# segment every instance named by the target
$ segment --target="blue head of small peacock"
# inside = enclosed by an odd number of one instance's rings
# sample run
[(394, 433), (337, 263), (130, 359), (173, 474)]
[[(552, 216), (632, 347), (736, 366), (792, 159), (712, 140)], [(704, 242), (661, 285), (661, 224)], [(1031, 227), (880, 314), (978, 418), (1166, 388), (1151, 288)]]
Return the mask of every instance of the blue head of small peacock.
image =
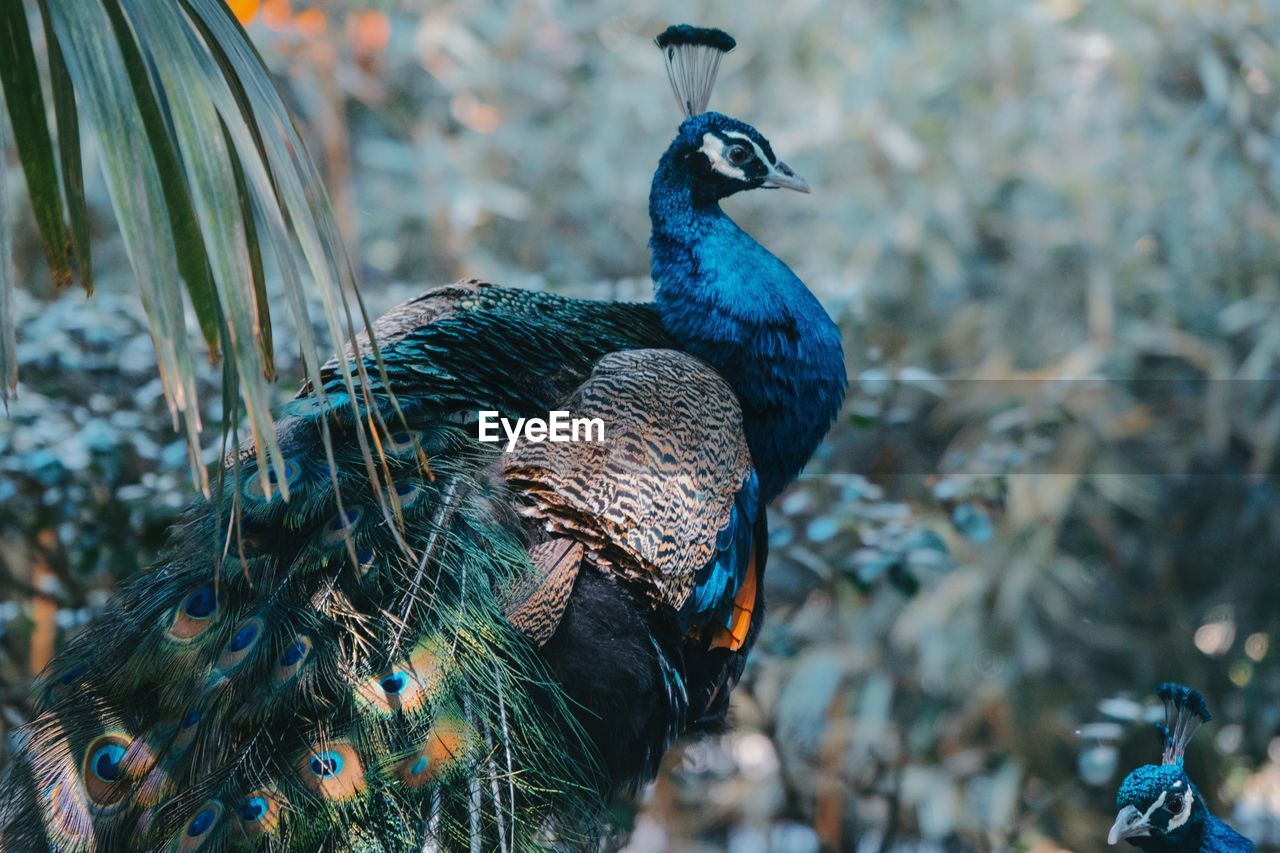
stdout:
[(1196, 836), (1207, 813), (1202, 797), (1180, 765), (1144, 765), (1131, 772), (1123, 782), (1117, 796), (1117, 805), (1120, 810), (1108, 838), (1110, 845), (1128, 839), (1137, 846), (1142, 847), (1141, 838), (1162, 839), (1175, 847), (1182, 838), (1190, 839)]
[[(1157, 726), (1163, 745), (1162, 764), (1141, 766), (1130, 773), (1123, 782), (1117, 795), (1118, 814), (1108, 836), (1108, 843), (1113, 845), (1124, 839), (1143, 849), (1179, 849), (1181, 842), (1199, 838), (1208, 810), (1200, 794), (1183, 768), (1185, 748), (1200, 725), (1211, 718), (1205, 700), (1201, 693), (1182, 685), (1167, 682), (1160, 685), (1157, 692), (1165, 707), (1165, 724)], [(1187, 849), (1199, 849), (1197, 844)]]

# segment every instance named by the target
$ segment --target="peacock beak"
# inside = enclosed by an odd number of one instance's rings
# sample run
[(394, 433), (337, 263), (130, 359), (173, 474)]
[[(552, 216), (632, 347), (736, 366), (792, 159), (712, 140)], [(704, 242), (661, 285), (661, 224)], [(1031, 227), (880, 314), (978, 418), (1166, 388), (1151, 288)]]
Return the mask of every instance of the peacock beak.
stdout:
[(784, 162), (779, 159), (770, 169), (761, 186), (775, 188), (785, 188), (804, 193), (810, 193), (811, 189), (809, 184), (799, 176)]
[(1119, 841), (1130, 838), (1149, 835), (1149, 825), (1148, 816), (1140, 811), (1131, 804), (1120, 811), (1108, 835), (1108, 845), (1116, 845)]

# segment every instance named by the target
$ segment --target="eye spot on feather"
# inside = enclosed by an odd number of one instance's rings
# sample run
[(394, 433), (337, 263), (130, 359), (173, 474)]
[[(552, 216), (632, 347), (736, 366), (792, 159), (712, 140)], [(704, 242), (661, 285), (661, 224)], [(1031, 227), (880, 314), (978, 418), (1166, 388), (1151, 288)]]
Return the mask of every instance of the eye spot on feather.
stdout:
[(309, 397), (292, 401), (280, 408), (278, 418), (291, 417), (312, 418), (347, 406), (350, 400), (349, 396), (342, 392), (335, 392), (326, 394), (326, 400), (322, 401), (316, 397)]
[(203, 619), (211, 617), (216, 610), (217, 600), (212, 587), (205, 586), (192, 593), (183, 604), (183, 612), (189, 619)]
[(240, 651), (249, 646), (257, 634), (257, 626), (250, 624), (239, 630), (232, 640), (229, 649), (234, 652)]
[(216, 665), (218, 671), (224, 674), (235, 668), (247, 658), (258, 644), (264, 631), (264, 627), (261, 619), (254, 617), (238, 626), (226, 646)]
[(420, 446), (421, 433), (401, 430), (393, 433), (386, 437), (382, 446), (385, 453), (398, 457), (407, 457), (415, 454)]
[(33, 689), (49, 701), (55, 701), (67, 695), (71, 692), (70, 688), (77, 684), (88, 671), (87, 664), (77, 664), (60, 675), (54, 673), (47, 675), (42, 675)]
[(356, 556), (356, 569), (358, 577), (362, 580), (375, 568), (376, 551), (368, 547), (357, 549)]
[(275, 793), (261, 788), (250, 793), (241, 799), (236, 807), (236, 825), (242, 835), (251, 839), (260, 837), (271, 832), (278, 827), (283, 809), (282, 801)]
[(314, 793), (332, 801), (343, 801), (357, 795), (366, 788), (363, 766), (358, 753), (350, 743), (340, 741), (321, 746), (317, 745), (303, 754), (299, 769), (304, 784)]
[(299, 672), (311, 653), (312, 649), (312, 643), (308, 637), (300, 635), (282, 651), (275, 674), (275, 683), (281, 684), (289, 680)]
[(461, 767), (469, 749), (471, 735), (469, 727), (460, 720), (444, 718), (434, 724), (426, 740), (419, 749), (399, 762), (395, 772), (400, 781), (410, 788), (418, 788), (453, 772)]
[(285, 667), (290, 667), (295, 665), (304, 659), (310, 648), (309, 642), (304, 637), (289, 646), (282, 654), (281, 661), (281, 665)]
[(424, 704), (425, 698), (422, 686), (402, 670), (388, 673), (383, 673), (366, 680), (357, 690), (357, 698), (369, 708), (385, 716), (389, 716), (419, 708)]
[(341, 775), (345, 761), (339, 753), (332, 751), (328, 751), (311, 756), (309, 764), (311, 771), (316, 777), (323, 779)]
[(268, 808), (267, 801), (260, 796), (252, 796), (242, 801), (239, 811), (239, 819), (250, 822), (258, 822), (267, 812)]
[(180, 851), (194, 851), (200, 849), (213, 838), (224, 814), (224, 807), (218, 801), (209, 801), (197, 809), (184, 826), (178, 844), (174, 846)]
[(173, 739), (172, 749), (178, 754), (185, 750), (194, 740), (199, 730), (198, 726), (203, 718), (203, 709), (195, 708), (188, 711), (178, 724), (177, 731)]
[(213, 586), (206, 585), (198, 588), (190, 593), (176, 608), (171, 619), (171, 623), (166, 633), (171, 640), (183, 644), (189, 643), (203, 635), (214, 622), (218, 611), (218, 601)]
[(214, 810), (210, 807), (206, 807), (199, 812), (192, 818), (187, 827), (186, 831), (187, 837), (199, 837), (206, 833), (214, 824), (216, 817)]
[(113, 783), (118, 780), (120, 773), (119, 764), (127, 748), (115, 742), (106, 744), (95, 749), (90, 759), (90, 766), (94, 776), (100, 780), (109, 783)]
[(359, 507), (350, 507), (333, 516), (325, 525), (322, 533), (321, 540), (325, 545), (332, 546), (343, 544), (347, 536), (354, 534), (364, 515), (363, 509)]
[(423, 492), (415, 481), (400, 481), (395, 484), (395, 493), (402, 509), (411, 507), (417, 502)]
[(357, 507), (353, 507), (337, 514), (330, 521), (327, 526), (327, 530), (335, 532), (354, 527), (359, 521), (362, 515), (362, 510)]
[(100, 736), (92, 741), (86, 751), (82, 775), (85, 791), (91, 803), (100, 808), (110, 807), (121, 801), (127, 787), (122, 783), (125, 776), (122, 765), (125, 754), (132, 740), (122, 733), (111, 733)]
[[(286, 460), (284, 466), (284, 476), (281, 478), (274, 466), (266, 468), (266, 478), (270, 484), (272, 492), (270, 500), (282, 499), (280, 485), (282, 479), (292, 491), (299, 482), (302, 474), (302, 466), (294, 460)], [(257, 471), (248, 473), (244, 482), (243, 491), (246, 497), (256, 500), (263, 501), (268, 500), (262, 481)]]
[(356, 697), (367, 708), (385, 716), (414, 712), (422, 708), (439, 693), (446, 674), (447, 647), (437, 640), (427, 640), (414, 649), (405, 661), (366, 680), (357, 688)]

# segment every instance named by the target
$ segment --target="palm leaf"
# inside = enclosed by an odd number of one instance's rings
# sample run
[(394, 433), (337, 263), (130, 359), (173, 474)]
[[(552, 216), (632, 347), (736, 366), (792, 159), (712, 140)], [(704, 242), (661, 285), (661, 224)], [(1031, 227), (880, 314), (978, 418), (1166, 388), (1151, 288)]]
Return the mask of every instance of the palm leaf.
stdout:
[(30, 191), (36, 223), (47, 250), (49, 264), (55, 280), (59, 284), (69, 284), (72, 274), (67, 255), (69, 241), (64, 226), (60, 189), (57, 177), (53, 144), (45, 116), (45, 105), (26, 15), (21, 3), (0, 3), (0, 51), (8, 58), (0, 64), (0, 76), (13, 125), (15, 140)]
[[(266, 489), (268, 467), (283, 465), (269, 412), (274, 363), (265, 281), (267, 268), (277, 273), (299, 334), (307, 380), (318, 390), (322, 349), (311, 329), (303, 287), (318, 290), (329, 338), (323, 352), (353, 341), (357, 326), (369, 327), (348, 257), (318, 175), (266, 69), (241, 26), (220, 0), (156, 3), (143, 0), (30, 0), (4, 0), (0, 17), (0, 73), (18, 152), (55, 279), (68, 281), (74, 270), (89, 287), (91, 268), (80, 161), (80, 120), (95, 134), (108, 194), (148, 317), (166, 397), (176, 426), (186, 430), (193, 478), (207, 493), (209, 485), (199, 455), (202, 430), (195, 378), (195, 347), (186, 329), (194, 317), (210, 358), (226, 357), (224, 391), (240, 398), (224, 401), (224, 412), (242, 412), (259, 451), (258, 468)], [(0, 254), (0, 393), (7, 399), (17, 383), (11, 263)], [(30, 33), (38, 21), (44, 23), (56, 134), (51, 136)], [(354, 406), (356, 378), (343, 366), (344, 378)]]
[[(4, 398), (6, 410), (8, 401), (7, 390), (16, 386), (18, 376), (16, 354), (16, 331), (13, 319), (14, 313), (14, 278), (11, 251), (6, 170), (6, 154), (5, 123), (0, 120), (0, 388), (7, 389)], [(0, 109), (4, 104), (3, 90), (0, 89)]]

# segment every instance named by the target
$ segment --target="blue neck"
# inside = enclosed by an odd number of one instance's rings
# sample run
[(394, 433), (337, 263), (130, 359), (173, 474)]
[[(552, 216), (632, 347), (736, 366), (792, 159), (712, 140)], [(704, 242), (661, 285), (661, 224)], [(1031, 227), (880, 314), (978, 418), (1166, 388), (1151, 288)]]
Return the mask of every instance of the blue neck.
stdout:
[(794, 479), (825, 435), (841, 406), (847, 382), (839, 330), (819, 303), (789, 268), (729, 219), (713, 198), (699, 197), (669, 151), (659, 164), (650, 195), (652, 274), (656, 287), (656, 306), (667, 330), (686, 351), (717, 368), (734, 389), (742, 405), (746, 435), (759, 476), (763, 501), (769, 501)]

